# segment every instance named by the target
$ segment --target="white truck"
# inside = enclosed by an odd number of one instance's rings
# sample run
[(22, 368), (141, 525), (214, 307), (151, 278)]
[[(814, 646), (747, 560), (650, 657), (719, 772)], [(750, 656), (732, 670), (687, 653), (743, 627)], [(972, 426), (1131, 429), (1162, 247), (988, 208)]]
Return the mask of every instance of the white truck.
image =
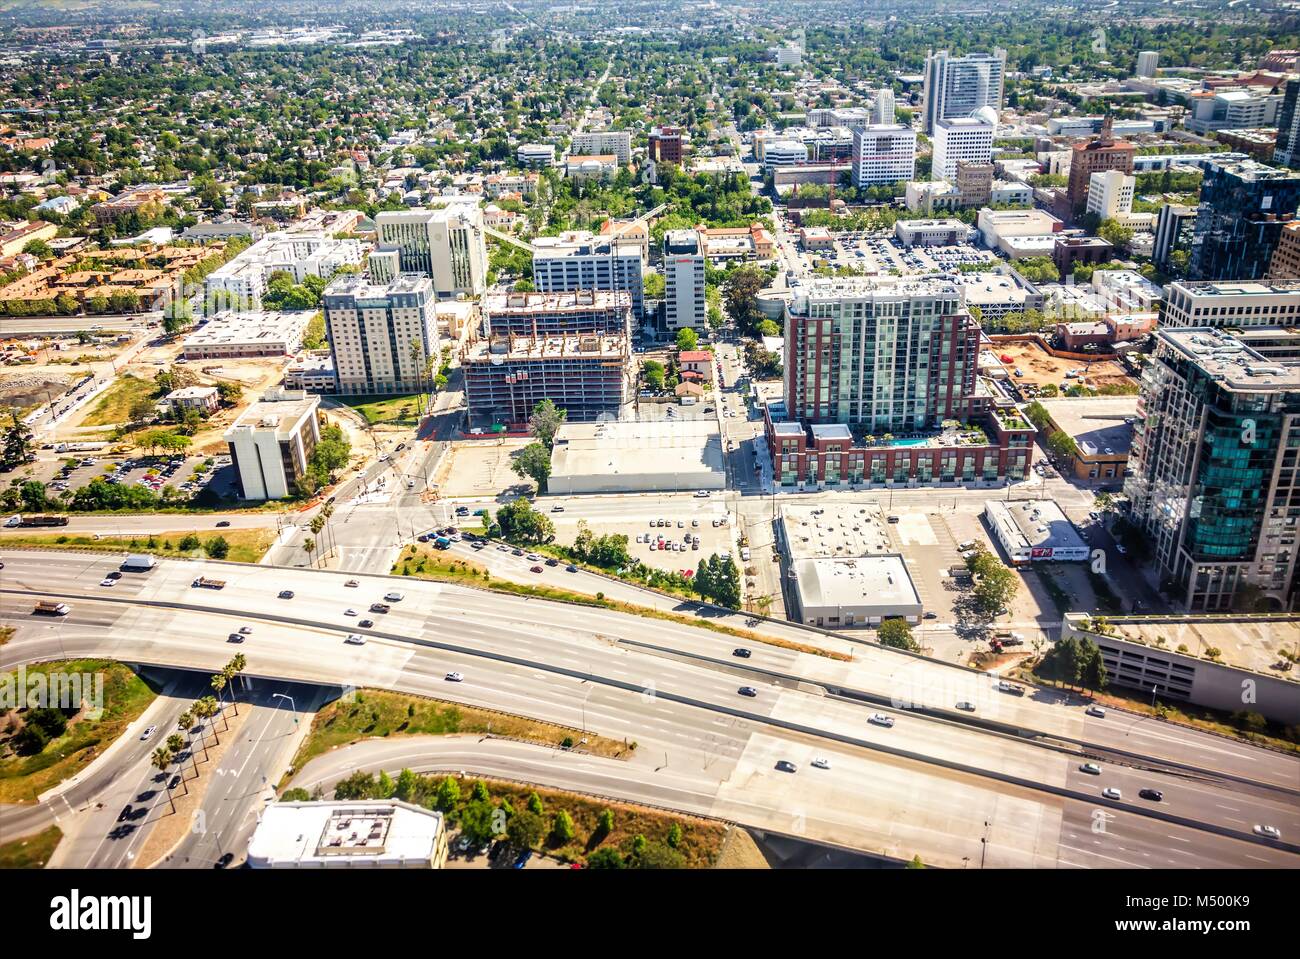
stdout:
[(156, 565), (156, 559), (152, 555), (144, 554), (133, 554), (127, 556), (119, 567), (122, 571), (131, 572), (146, 572), (153, 569)]

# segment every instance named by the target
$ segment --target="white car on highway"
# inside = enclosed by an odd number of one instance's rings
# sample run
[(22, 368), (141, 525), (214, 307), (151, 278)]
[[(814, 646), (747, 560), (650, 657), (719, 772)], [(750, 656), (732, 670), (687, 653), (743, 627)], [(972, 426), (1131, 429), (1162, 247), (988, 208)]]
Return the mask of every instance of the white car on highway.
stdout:
[(895, 722), (894, 718), (884, 714), (878, 713), (873, 713), (869, 718), (869, 722), (886, 728), (890, 728), (894, 726)]
[(811, 765), (815, 768), (824, 770), (828, 770), (831, 768), (829, 760), (820, 757), (812, 760)]
[(457, 671), (446, 673), (445, 680), (452, 682), (462, 682), (464, 678), (463, 674)]
[(1277, 827), (1270, 825), (1261, 825), (1257, 824), (1253, 828), (1254, 833), (1259, 836), (1275, 840), (1281, 840), (1281, 832)]
[(366, 642), (365, 637), (359, 634), (349, 634), (345, 641), (348, 644), (357, 645), (361, 645)]
[(1108, 787), (1102, 790), (1103, 797), (1113, 800), (1122, 800), (1122, 792), (1119, 788), (1113, 787)]

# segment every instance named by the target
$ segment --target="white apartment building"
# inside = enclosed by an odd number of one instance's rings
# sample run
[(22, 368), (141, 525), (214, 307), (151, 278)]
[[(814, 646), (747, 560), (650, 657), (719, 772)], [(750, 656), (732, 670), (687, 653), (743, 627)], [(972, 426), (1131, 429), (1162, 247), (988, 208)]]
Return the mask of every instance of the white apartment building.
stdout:
[(1135, 73), (1137, 77), (1147, 78), (1151, 78), (1155, 76), (1157, 71), (1159, 55), (1158, 51), (1142, 51), (1138, 54)]
[(366, 249), (362, 241), (334, 239), (319, 231), (311, 232), (278, 232), (268, 234), (205, 277), (205, 295), (208, 302), (218, 306), (246, 310), (260, 310), (267, 283), (273, 273), (288, 272), (297, 284), (309, 276), (328, 278), (344, 266), (359, 266), (365, 261)]
[(621, 166), (631, 163), (631, 148), (632, 136), (629, 131), (608, 130), (578, 133), (573, 136), (570, 148), (571, 154), (586, 155), (598, 155), (613, 154)]
[(663, 270), (665, 278), (665, 324), (668, 331), (673, 332), (686, 327), (702, 331), (706, 325), (705, 257), (698, 232), (693, 230), (677, 230), (666, 233), (664, 240)]
[(577, 290), (626, 290), (632, 298), (634, 315), (639, 316), (643, 311), (644, 295), (640, 246), (635, 240), (623, 241), (616, 238), (598, 236), (586, 231), (575, 231), (555, 237), (539, 237), (533, 243), (534, 253), (533, 258), (534, 284), (538, 292), (569, 292)]
[(784, 45), (770, 48), (769, 52), (779, 67), (801, 67), (803, 50), (799, 47), (794, 45)]
[(425, 372), (426, 360), (440, 354), (433, 284), (428, 277), (405, 273), (386, 283), (376, 283), (366, 276), (346, 275), (338, 278), (322, 293), (325, 319), (338, 382), (339, 394), (377, 394), (412, 393), (430, 386)]
[(989, 107), (982, 107), (969, 117), (941, 119), (934, 124), (932, 175), (949, 181), (955, 179), (957, 162), (991, 163), (993, 141), (997, 123), (996, 111)]
[(1119, 170), (1092, 173), (1089, 181), (1086, 211), (1103, 219), (1118, 219), (1131, 212), (1136, 180), (1134, 176), (1125, 174)]
[(924, 72), (921, 117), (923, 132), (932, 134), (936, 120), (969, 116), (981, 107), (990, 106), (996, 111), (1002, 108), (1007, 53), (1004, 49), (995, 48), (992, 54), (975, 53), (953, 58), (946, 49), (928, 54)]
[[(874, 122), (874, 110), (858, 107), (846, 107), (844, 108), (815, 108), (808, 111), (806, 117), (806, 124), (811, 128), (832, 127), (844, 127), (852, 130), (864, 128)], [(893, 123), (892, 111), (889, 119), (883, 122)], [(891, 97), (893, 91), (888, 91)]]
[(252, 500), (282, 499), (296, 493), (319, 439), (317, 416), (319, 397), (302, 391), (271, 390), (248, 407), (224, 435), (239, 480), (242, 498)]
[(451, 299), (457, 295), (480, 296), (486, 289), (487, 257), (482, 209), (475, 202), (456, 202), (440, 208), (381, 212), (375, 217), (379, 254), (397, 252), (396, 271), (391, 257), (378, 257), (372, 266), (372, 275), (378, 282), (388, 282), (398, 273), (418, 273), (431, 277), (435, 296)]
[(854, 183), (859, 187), (883, 183), (907, 182), (915, 179), (916, 133), (909, 127), (897, 124), (873, 124), (854, 132), (852, 163)]
[(1161, 318), (1161, 327), (1260, 327), (1271, 326), (1292, 327), (1300, 325), (1300, 282), (1234, 281), (1208, 282), (1177, 281), (1167, 286), (1165, 303)]

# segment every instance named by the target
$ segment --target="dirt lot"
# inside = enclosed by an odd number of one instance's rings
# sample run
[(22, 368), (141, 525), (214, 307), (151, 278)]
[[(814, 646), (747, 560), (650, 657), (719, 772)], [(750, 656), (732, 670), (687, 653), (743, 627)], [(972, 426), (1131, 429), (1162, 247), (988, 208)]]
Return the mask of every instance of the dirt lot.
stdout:
[[(522, 449), (532, 441), (527, 438), (499, 440), (467, 440), (452, 443), (449, 454), (443, 458), (442, 464), (434, 478), (443, 497), (473, 497), (494, 496), (511, 487), (523, 482), (511, 469), (511, 455)], [(529, 488), (533, 487), (531, 481), (527, 481)]]
[(1091, 388), (1119, 384), (1134, 384), (1133, 380), (1119, 363), (1107, 360), (1089, 362), (1055, 357), (1043, 350), (1035, 341), (996, 344), (994, 351), (1000, 356), (1010, 356), (1013, 362), (1008, 366), (1024, 370), (1024, 378), (1016, 378), (1019, 382), (1030, 383), (1040, 386), (1048, 384), (1061, 385), (1079, 381), (1066, 379), (1066, 373), (1073, 369), (1084, 367), (1088, 371), (1082, 382)]

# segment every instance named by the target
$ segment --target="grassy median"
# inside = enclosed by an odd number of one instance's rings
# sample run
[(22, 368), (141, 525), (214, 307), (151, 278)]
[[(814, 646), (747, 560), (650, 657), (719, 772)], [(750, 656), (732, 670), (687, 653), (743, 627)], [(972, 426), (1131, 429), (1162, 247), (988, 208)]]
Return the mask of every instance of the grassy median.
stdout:
[(506, 593), (611, 610), (710, 630), (750, 641), (841, 661), (851, 661), (851, 655), (741, 629), (700, 617), (666, 611), (605, 597), (600, 591), (594, 595), (553, 587), (520, 583), (492, 576), (487, 567), (467, 559), (450, 558), (446, 553), (416, 544), (406, 548), (391, 570), (395, 574), (476, 587)]
[[(150, 553), (165, 557), (193, 556), (200, 558), (213, 554), (204, 546), (217, 538), (225, 540), (229, 551), (224, 558), (233, 562), (257, 563), (275, 541), (276, 533), (271, 529), (224, 529), (187, 532), (168, 532), (136, 537), (101, 536), (97, 539), (89, 535), (50, 534), (40, 535), (6, 535), (0, 538), (0, 544), (10, 548), (33, 547), (74, 549), (111, 553)], [(193, 549), (181, 549), (182, 543), (190, 536), (198, 537), (201, 546)]]
[(40, 869), (45, 867), (62, 838), (62, 831), (56, 826), (51, 826), (40, 833), (0, 844), (0, 870), (19, 869)]

